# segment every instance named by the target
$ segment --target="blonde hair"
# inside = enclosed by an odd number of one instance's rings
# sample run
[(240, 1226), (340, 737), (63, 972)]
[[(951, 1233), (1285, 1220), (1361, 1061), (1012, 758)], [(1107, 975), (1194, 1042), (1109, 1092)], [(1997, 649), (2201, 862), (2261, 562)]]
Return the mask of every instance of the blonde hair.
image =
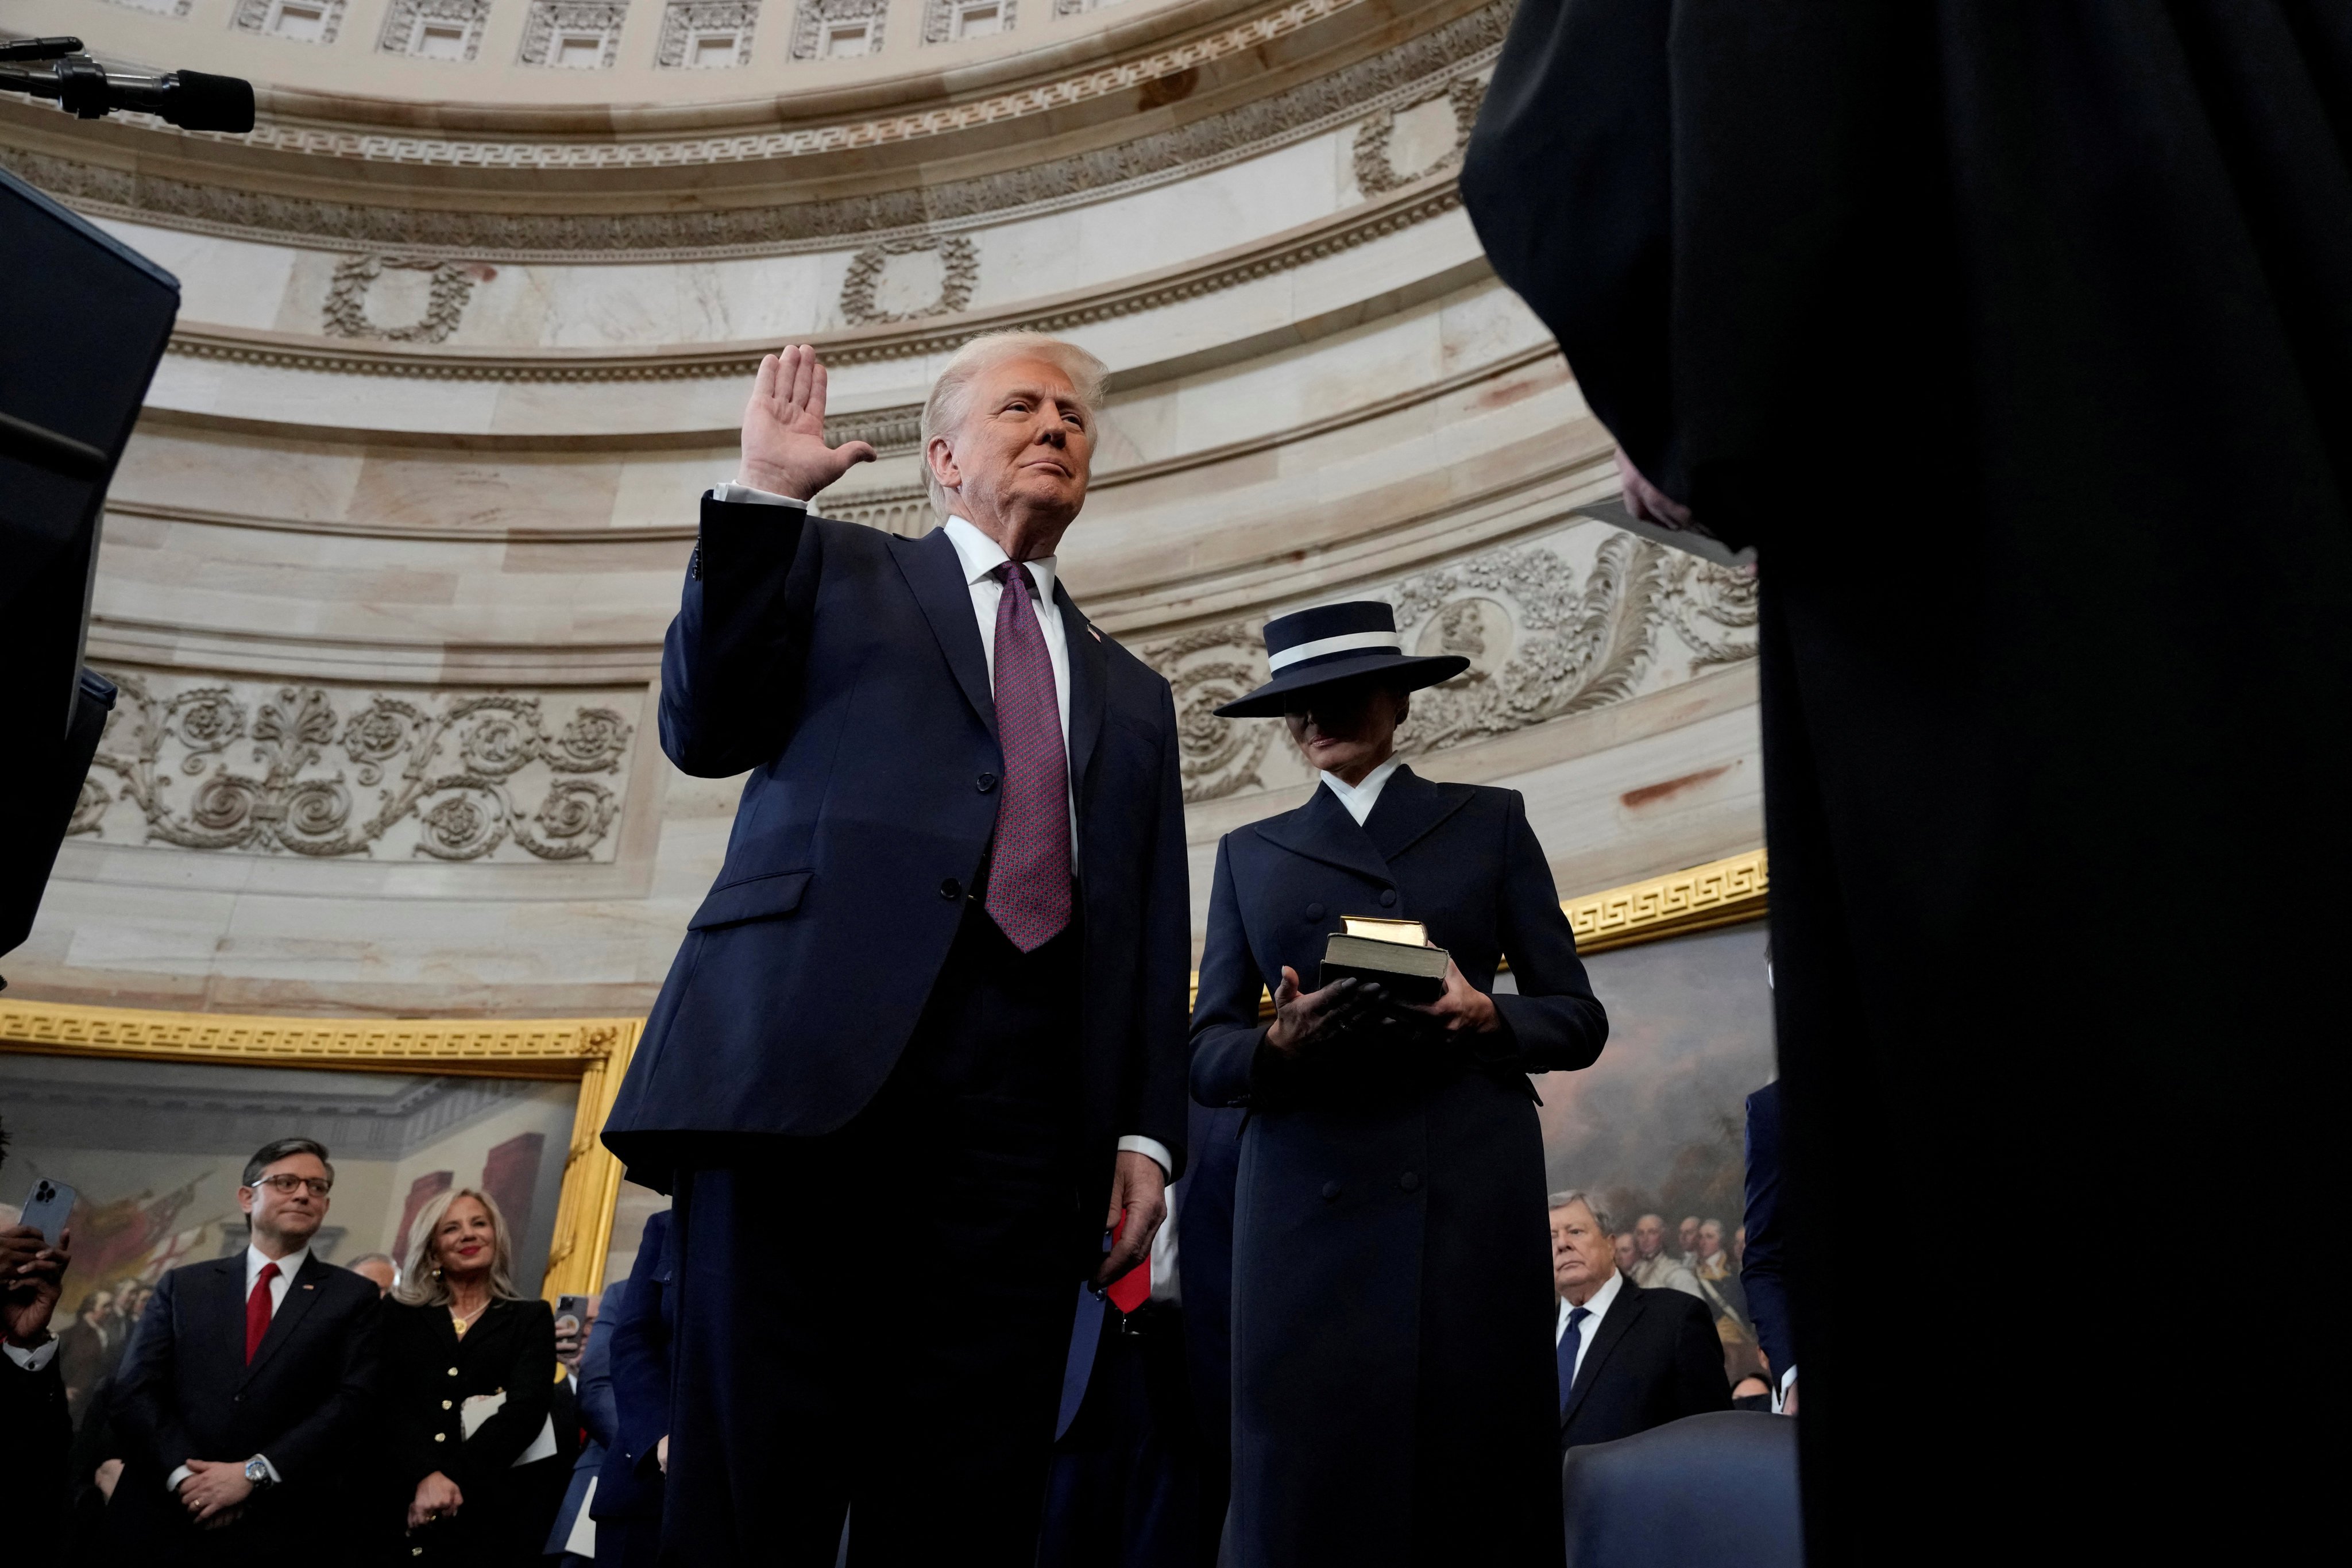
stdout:
[(435, 1235), (451, 1205), (461, 1198), (473, 1198), (481, 1205), (490, 1220), (494, 1243), (488, 1287), (493, 1299), (521, 1300), (512, 1277), (512, 1254), (509, 1230), (495, 1200), (486, 1192), (470, 1188), (456, 1188), (432, 1198), (415, 1215), (400, 1282), (391, 1293), (394, 1299), (408, 1305), (447, 1305), (453, 1298), (434, 1255)]
[(982, 334), (964, 343), (941, 369), (925, 405), (920, 423), (920, 447), (929, 497), (943, 520), (950, 510), (948, 493), (929, 467), (929, 449), (933, 438), (957, 435), (968, 414), (971, 384), (985, 373), (1013, 359), (1036, 358), (1054, 365), (1069, 380), (1082, 407), (1093, 414), (1102, 398), (1108, 368), (1092, 353), (1073, 343), (1040, 332), (1012, 331)]

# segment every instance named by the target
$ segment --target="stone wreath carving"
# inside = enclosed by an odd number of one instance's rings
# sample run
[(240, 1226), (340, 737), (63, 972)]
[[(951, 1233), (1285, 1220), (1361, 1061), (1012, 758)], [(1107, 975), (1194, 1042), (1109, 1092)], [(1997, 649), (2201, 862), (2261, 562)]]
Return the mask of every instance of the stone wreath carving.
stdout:
[[(1397, 110), (1384, 110), (1368, 118), (1359, 127), (1352, 148), (1354, 171), (1360, 190), (1365, 196), (1374, 196), (1400, 187), (1462, 157), (1469, 142), (1486, 86), (1482, 79), (1467, 76), (1450, 82), (1441, 94), (1433, 94)], [(1396, 114), (1444, 97), (1451, 105), (1456, 133), (1453, 149), (1432, 168), (1402, 173), (1396, 169), (1390, 156)]]
[[(375, 693), (342, 707), (322, 688), (286, 684), (253, 699), (228, 686), (196, 687), (161, 696), (136, 674), (110, 674), (122, 694), (79, 800), (70, 833), (100, 833), (116, 799), (134, 800), (144, 816), (146, 838), (192, 849), (292, 853), (321, 858), (370, 854), (396, 825), (415, 822), (414, 854), (450, 861), (482, 860), (509, 843), (541, 861), (589, 859), (613, 829), (621, 804), (618, 793), (587, 775), (620, 773), (634, 730), (614, 709), (584, 706), (551, 732), (536, 697), (499, 693), (416, 700)], [(534, 809), (520, 804), (520, 775), (534, 766), (549, 776)], [(247, 742), (258, 772), (240, 772), (228, 759), (239, 742)], [(327, 772), (329, 749), (340, 752), (343, 763)], [(103, 772), (121, 779), (112, 792), (100, 777)], [(374, 791), (372, 811), (359, 797)]]
[[(1756, 657), (1757, 582), (1749, 570), (1726, 568), (1612, 529), (1587, 572), (1543, 545), (1498, 551), (1420, 575), (1371, 595), (1391, 599), (1409, 651), (1468, 657), (1472, 668), (1454, 681), (1414, 694), (1412, 717), (1398, 733), (1398, 753), (1409, 757), (1621, 701), (1659, 683), (1660, 656), (1672, 650), (1668, 631), (1687, 652), (1688, 673)], [(1221, 623), (1139, 650), (1174, 688), (1185, 799), (1201, 802), (1284, 784), (1270, 755), (1279, 730), (1272, 724), (1223, 721), (1213, 710), (1266, 679), (1260, 618)]]
[[(446, 341), (457, 329), (476, 282), (471, 269), (457, 262), (371, 255), (352, 258), (339, 264), (331, 282), (324, 308), (324, 328), (329, 336), (409, 342), (437, 343)], [(368, 297), (376, 280), (388, 269), (425, 271), (431, 274), (430, 293), (424, 315), (416, 321), (400, 327), (386, 327), (374, 322), (368, 313)]]
[[(980, 276), (977, 245), (968, 237), (955, 235), (891, 240), (859, 250), (853, 258), (844, 279), (839, 309), (845, 321), (852, 325), (881, 324), (914, 321), (966, 310)], [(935, 303), (908, 311), (887, 311), (877, 309), (875, 295), (889, 257), (935, 250), (941, 256), (943, 278), (940, 296)]]

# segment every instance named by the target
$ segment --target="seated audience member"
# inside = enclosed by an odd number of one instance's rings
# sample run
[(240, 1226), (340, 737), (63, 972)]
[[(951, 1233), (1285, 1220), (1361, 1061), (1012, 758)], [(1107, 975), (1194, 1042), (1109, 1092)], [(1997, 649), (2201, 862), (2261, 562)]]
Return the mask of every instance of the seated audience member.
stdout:
[(1731, 1408), (1715, 1324), (1704, 1302), (1676, 1290), (1644, 1289), (1615, 1268), (1607, 1215), (1580, 1190), (1555, 1194), (1550, 1208), (1555, 1283), (1559, 1299), (1556, 1347), (1561, 1448), (1610, 1441), (1696, 1414)]
[(615, 1417), (611, 1367), (611, 1333), (598, 1331), (598, 1322), (607, 1308), (617, 1309), (626, 1293), (625, 1280), (590, 1300), (577, 1361), (577, 1415), (583, 1437), (544, 1549), (545, 1556), (559, 1559), (563, 1568), (580, 1568), (597, 1558), (595, 1527), (586, 1507), (614, 1435)]
[(355, 1258), (345, 1266), (349, 1270), (368, 1279), (376, 1285), (380, 1297), (388, 1293), (398, 1285), (400, 1277), (396, 1261), (387, 1254), (374, 1251)]
[[(60, 1232), (59, 1245), (52, 1248), (39, 1228), (12, 1223), (0, 1229), (0, 1489), (6, 1500), (6, 1520), (0, 1523), (0, 1541), (9, 1563), (46, 1563), (63, 1550), (71, 1427), (65, 1387), (58, 1363), (59, 1340), (49, 1331), (69, 1260), (70, 1231)], [(4, 1160), (7, 1138), (0, 1131), (0, 1160)]]
[(1747, 1098), (1745, 1203), (1748, 1221), (1740, 1279), (1759, 1349), (1777, 1377), (1778, 1409), (1786, 1415), (1797, 1414), (1797, 1365), (1782, 1268), (1782, 1221), (1778, 1209), (1780, 1192), (1780, 1090), (1777, 1079)]
[(589, 1510), (596, 1523), (598, 1568), (651, 1568), (660, 1558), (676, 1313), (676, 1259), (668, 1248), (671, 1215), (667, 1208), (648, 1216), (628, 1281), (605, 1319), (602, 1331), (610, 1335), (614, 1433)]
[(493, 1199), (477, 1189), (457, 1188), (435, 1198), (418, 1213), (401, 1286), (384, 1301), (384, 1356), (392, 1443), (397, 1476), (406, 1489), (407, 1563), (511, 1565), (538, 1557), (552, 1521), (541, 1500), (560, 1493), (563, 1474), (551, 1419), (557, 1367), (552, 1310), (546, 1301), (524, 1298), (513, 1281), (511, 1236)]
[(1666, 1250), (1664, 1222), (1659, 1214), (1644, 1214), (1636, 1220), (1633, 1234), (1638, 1260), (1631, 1272), (1633, 1281), (1645, 1289), (1672, 1289), (1698, 1299), (1705, 1295), (1695, 1274), (1688, 1267)]
[(343, 1531), (366, 1433), (376, 1416), (379, 1302), (369, 1283), (311, 1255), (310, 1245), (329, 1210), (333, 1174), (323, 1146), (295, 1137), (268, 1143), (247, 1162), (237, 1197), (251, 1225), (248, 1247), (237, 1255), (170, 1270), (157, 1284), (117, 1377), (112, 1418), (125, 1444), (124, 1469), (106, 1511), (125, 1555), (164, 1563), (233, 1563), (244, 1567), (271, 1555), (307, 1553), (320, 1536)]

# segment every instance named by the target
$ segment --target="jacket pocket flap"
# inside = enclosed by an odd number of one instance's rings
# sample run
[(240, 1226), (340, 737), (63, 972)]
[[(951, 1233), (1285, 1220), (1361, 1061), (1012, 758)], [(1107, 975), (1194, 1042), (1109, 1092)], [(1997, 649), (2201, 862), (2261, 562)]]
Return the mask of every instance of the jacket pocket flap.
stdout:
[(775, 873), (727, 884), (712, 890), (689, 921), (688, 930), (703, 930), (790, 913), (796, 909), (814, 873), (803, 870)]

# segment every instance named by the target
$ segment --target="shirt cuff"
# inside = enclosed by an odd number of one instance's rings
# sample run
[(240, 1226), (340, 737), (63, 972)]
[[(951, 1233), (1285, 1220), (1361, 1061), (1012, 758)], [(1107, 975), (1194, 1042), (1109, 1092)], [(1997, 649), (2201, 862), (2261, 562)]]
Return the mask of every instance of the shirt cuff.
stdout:
[(1780, 1375), (1773, 1401), (1774, 1411), (1778, 1413), (1785, 1403), (1789, 1391), (1798, 1376), (1798, 1366), (1792, 1364)]
[(1172, 1174), (1173, 1159), (1171, 1151), (1158, 1140), (1144, 1135), (1126, 1135), (1118, 1140), (1117, 1149), (1122, 1152), (1130, 1152), (1143, 1153), (1150, 1158), (1162, 1168), (1163, 1177)]
[(167, 1492), (175, 1492), (179, 1485), (194, 1473), (186, 1464), (174, 1468), (167, 1478), (166, 1484)]
[(38, 1346), (27, 1348), (10, 1343), (0, 1344), (11, 1361), (27, 1373), (41, 1371), (55, 1357), (60, 1342), (53, 1336)]
[(808, 507), (808, 502), (729, 481), (713, 487), (709, 492), (710, 498), (724, 503), (739, 503)]

